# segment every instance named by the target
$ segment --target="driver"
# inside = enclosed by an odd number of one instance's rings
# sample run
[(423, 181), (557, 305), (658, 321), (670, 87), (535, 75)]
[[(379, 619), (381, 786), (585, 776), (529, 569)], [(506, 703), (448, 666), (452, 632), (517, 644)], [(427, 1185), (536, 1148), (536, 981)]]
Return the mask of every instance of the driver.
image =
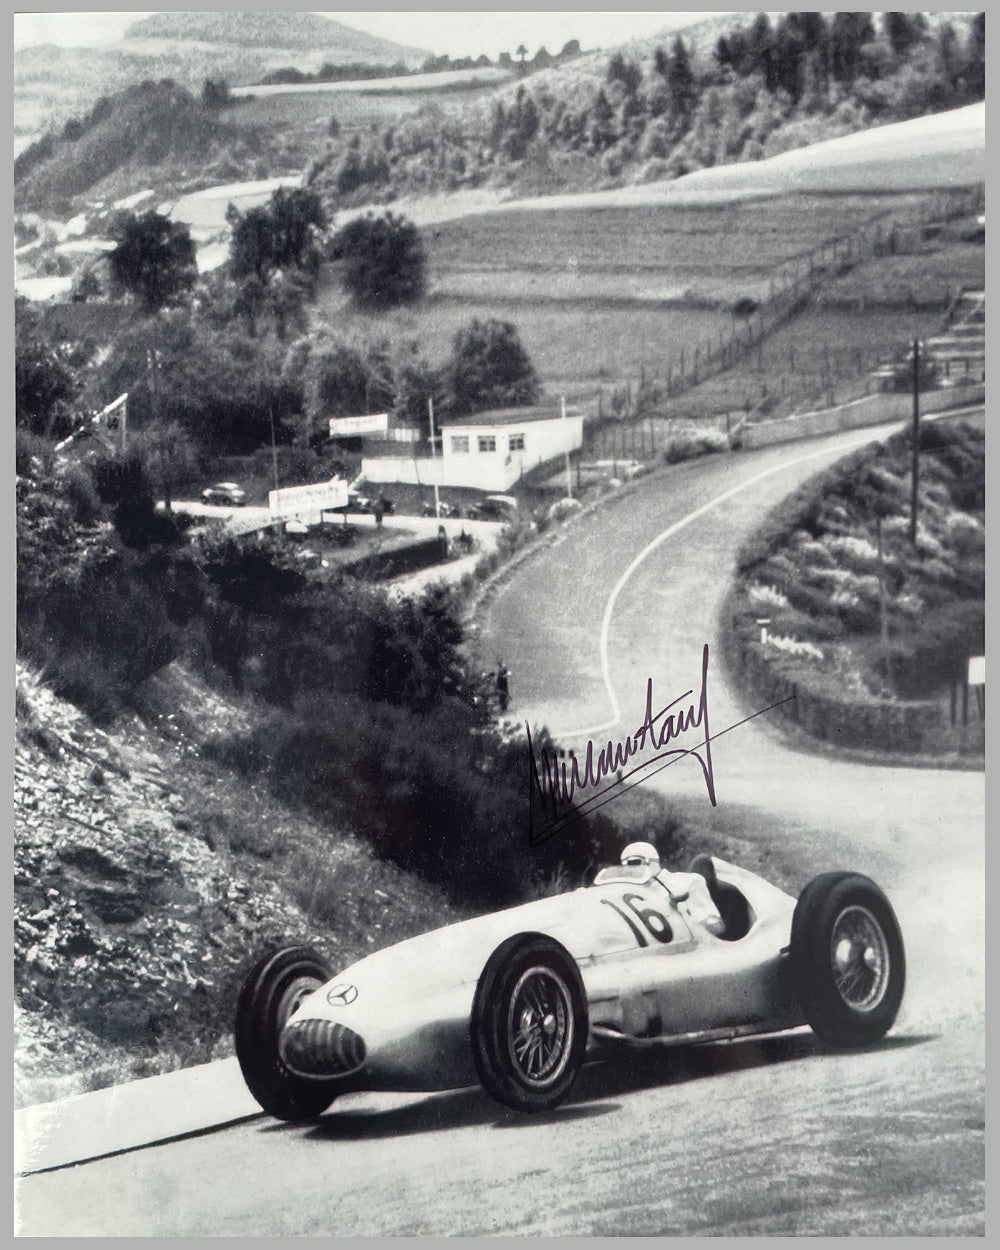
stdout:
[(649, 842), (638, 842), (627, 845), (621, 855), (622, 866), (638, 866), (649, 867), (662, 885), (667, 889), (673, 905), (690, 923), (700, 925), (716, 936), (721, 936), (726, 926), (711, 896), (705, 879), (700, 873), (672, 872), (661, 868), (658, 851)]

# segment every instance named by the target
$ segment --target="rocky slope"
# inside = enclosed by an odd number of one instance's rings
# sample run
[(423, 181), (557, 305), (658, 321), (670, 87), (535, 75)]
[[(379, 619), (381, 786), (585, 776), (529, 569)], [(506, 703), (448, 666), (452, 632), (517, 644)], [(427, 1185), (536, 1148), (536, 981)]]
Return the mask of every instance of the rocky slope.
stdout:
[[(242, 975), (262, 947), (296, 940), (316, 946), (336, 964), (347, 963), (374, 947), (450, 920), (453, 913), (435, 891), (376, 860), (360, 844), (293, 813), (201, 757), (200, 735), (241, 716), (180, 673), (167, 674), (151, 694), (179, 710), (128, 721), (109, 734), (95, 728), (81, 712), (54, 697), (30, 671), (18, 669), (15, 777), (15, 884), (16, 1096), (20, 1104), (39, 1101), (227, 1054), (232, 1013)], [(322, 921), (331, 911), (328, 891), (337, 895), (339, 919), (334, 927)]]

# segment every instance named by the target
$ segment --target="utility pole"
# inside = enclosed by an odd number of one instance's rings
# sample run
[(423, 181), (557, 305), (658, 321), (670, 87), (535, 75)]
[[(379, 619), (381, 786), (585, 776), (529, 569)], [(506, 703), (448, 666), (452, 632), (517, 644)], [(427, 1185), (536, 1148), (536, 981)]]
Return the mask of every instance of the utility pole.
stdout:
[[(158, 395), (157, 384), (158, 362), (156, 351), (153, 347), (148, 353), (150, 380), (150, 403), (152, 422), (154, 429), (158, 424)], [(122, 451), (126, 450), (123, 442)]]
[[(568, 499), (573, 499), (571, 470), (570, 453), (567, 439), (567, 445), (565, 451), (566, 485)], [(561, 414), (564, 422), (566, 419), (566, 412), (565, 395), (561, 396)]]
[(913, 408), (912, 453), (911, 509), (910, 526), (910, 543), (916, 545), (918, 504), (920, 415), (919, 402), (919, 340), (915, 338), (913, 342)]
[(275, 491), (279, 490), (279, 478), (273, 410), (273, 399), (269, 389), (268, 400), (268, 406), (271, 440), (272, 460), (274, 487)]
[(436, 439), (434, 422), (433, 403), (433, 396), (428, 396), (428, 402), (430, 437), (432, 458), (435, 462), (434, 481), (433, 487), (434, 491), (435, 511), (435, 518), (440, 519), (440, 511), (439, 488), (437, 479), (436, 462)]

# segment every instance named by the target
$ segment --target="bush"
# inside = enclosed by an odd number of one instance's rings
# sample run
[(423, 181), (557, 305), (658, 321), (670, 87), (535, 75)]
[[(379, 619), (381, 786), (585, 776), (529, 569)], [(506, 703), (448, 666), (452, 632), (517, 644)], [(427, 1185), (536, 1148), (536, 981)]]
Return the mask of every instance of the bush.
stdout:
[(698, 434), (691, 434), (674, 437), (668, 444), (663, 454), (666, 464), (676, 464), (706, 454), (711, 454), (730, 449), (728, 440), (724, 434), (713, 430)]
[(985, 605), (979, 602), (946, 606), (924, 615), (916, 632), (907, 642), (894, 644), (886, 660), (879, 665), (880, 672), (888, 679), (903, 698), (914, 699), (927, 698), (937, 693), (945, 684), (966, 679), (968, 658), (985, 653)]

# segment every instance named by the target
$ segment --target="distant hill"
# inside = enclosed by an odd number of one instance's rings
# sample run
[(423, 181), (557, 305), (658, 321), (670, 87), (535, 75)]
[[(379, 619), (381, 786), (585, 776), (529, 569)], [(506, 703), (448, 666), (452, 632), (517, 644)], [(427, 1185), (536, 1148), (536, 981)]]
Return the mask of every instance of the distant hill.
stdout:
[(170, 79), (196, 93), (206, 78), (224, 78), (233, 86), (259, 82), (272, 71), (293, 63), (301, 70), (314, 73), (324, 62), (337, 65), (361, 62), (390, 66), (402, 61), (409, 69), (421, 66), (430, 53), (356, 31), (336, 21), (307, 13), (177, 13), (158, 14), (133, 24), (121, 42), (90, 48), (63, 48), (50, 45), (31, 46), (17, 50), (13, 66), (15, 153), (20, 152), (47, 131), (52, 131), (87, 112), (99, 98), (147, 80)]
[(153, 15), (130, 26), (125, 39), (162, 39), (195, 41), (251, 48), (278, 48), (311, 51), (334, 51), (370, 61), (392, 63), (398, 60), (418, 64), (429, 55), (428, 51), (409, 47), (353, 29), (328, 17), (306, 12), (273, 13), (267, 12), (166, 12)]
[(16, 208), (48, 210), (76, 195), (99, 192), (113, 197), (135, 189), (127, 179), (141, 171), (162, 188), (173, 179), (244, 173), (253, 160), (268, 159), (271, 147), (267, 134), (226, 122), (183, 87), (170, 81), (147, 81), (100, 100), (88, 114), (23, 151), (14, 162)]

